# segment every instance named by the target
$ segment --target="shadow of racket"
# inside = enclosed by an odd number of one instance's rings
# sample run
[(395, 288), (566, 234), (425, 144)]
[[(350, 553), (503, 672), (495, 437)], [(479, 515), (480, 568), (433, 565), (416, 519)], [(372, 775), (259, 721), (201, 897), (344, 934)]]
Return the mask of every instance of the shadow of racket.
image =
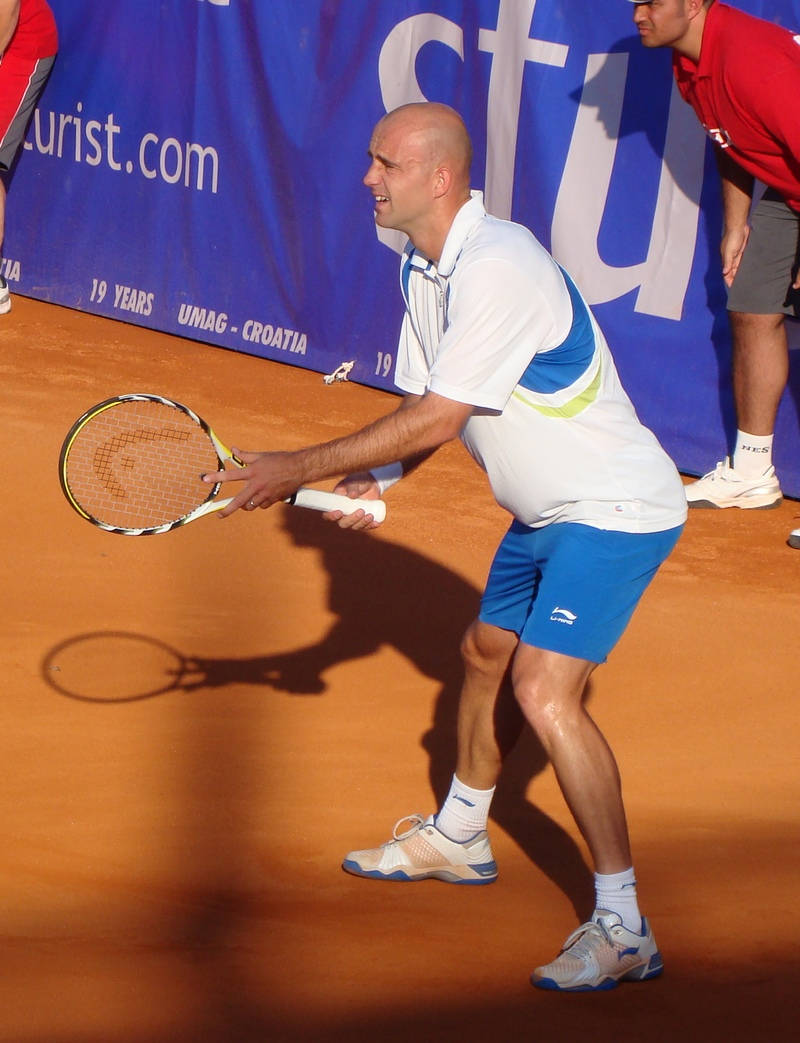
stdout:
[(114, 704), (142, 701), (172, 692), (189, 693), (205, 688), (216, 689), (235, 684), (254, 685), (293, 695), (322, 695), (327, 688), (319, 672), (331, 663), (324, 654), (318, 663), (313, 646), (292, 652), (239, 659), (207, 659), (184, 655), (166, 643), (151, 636), (122, 631), (100, 631), (69, 637), (55, 646), (42, 658), (40, 670), (44, 682), (60, 695), (84, 702)]
[(192, 661), (164, 642), (152, 637), (123, 631), (104, 631), (73, 636), (56, 645), (42, 660), (41, 673), (46, 684), (61, 695), (84, 702), (121, 704), (149, 699), (174, 691), (183, 691), (197, 685), (189, 683), (189, 678), (197, 673)]

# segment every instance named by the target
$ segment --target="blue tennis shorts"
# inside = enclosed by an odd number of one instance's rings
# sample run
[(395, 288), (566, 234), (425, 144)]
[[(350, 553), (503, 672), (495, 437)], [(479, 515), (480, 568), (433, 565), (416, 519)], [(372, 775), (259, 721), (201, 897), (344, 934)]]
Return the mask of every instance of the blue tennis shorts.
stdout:
[(648, 584), (676, 544), (684, 526), (653, 533), (632, 533), (603, 530), (580, 523), (554, 523), (541, 528), (531, 528), (515, 520), (497, 550), (481, 603), (479, 620), (517, 634), (525, 644), (601, 664), (620, 638)]

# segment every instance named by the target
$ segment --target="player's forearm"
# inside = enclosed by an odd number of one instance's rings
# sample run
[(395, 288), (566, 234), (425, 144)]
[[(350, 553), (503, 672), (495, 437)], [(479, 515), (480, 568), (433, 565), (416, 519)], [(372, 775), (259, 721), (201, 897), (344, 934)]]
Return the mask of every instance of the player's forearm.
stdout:
[(724, 149), (716, 148), (717, 165), (721, 180), (723, 214), (725, 230), (730, 231), (743, 228), (748, 222), (754, 184), (754, 178), (734, 161)]
[(416, 400), (411, 406), (405, 404), (395, 412), (379, 419), (354, 434), (301, 450), (291, 454), (299, 472), (301, 485), (344, 474), (367, 471), (372, 468), (402, 460), (412, 462), (418, 457), (424, 457), (444, 443), (458, 436), (471, 412), (471, 407), (429, 395)]
[[(403, 464), (403, 475), (410, 475), (412, 471), (434, 454), (439, 446), (435, 445), (428, 450), (424, 450), (420, 453), (416, 453), (412, 456), (408, 456), (396, 462)], [(413, 409), (420, 400), (421, 395), (415, 394), (408, 394), (403, 400), (399, 408), (404, 409)]]
[(19, 16), (20, 0), (0, 0), (0, 55), (4, 52), (15, 32)]

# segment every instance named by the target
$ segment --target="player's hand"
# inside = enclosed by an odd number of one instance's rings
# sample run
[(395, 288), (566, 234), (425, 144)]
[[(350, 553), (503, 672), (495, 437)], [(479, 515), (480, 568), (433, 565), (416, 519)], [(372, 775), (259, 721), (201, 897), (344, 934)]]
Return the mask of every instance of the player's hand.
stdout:
[[(377, 483), (369, 472), (363, 472), (348, 476), (340, 481), (333, 490), (337, 494), (348, 496), (349, 498), (380, 499), (380, 491)], [(377, 528), (381, 523), (376, 521), (362, 510), (358, 510), (346, 516), (338, 510), (323, 513), (323, 519), (337, 523), (342, 529), (360, 530)]]
[(722, 273), (725, 284), (730, 288), (736, 275), (750, 232), (749, 225), (725, 230), (721, 242), (720, 250), (722, 262)]
[(203, 480), (208, 483), (244, 482), (244, 486), (228, 506), (218, 513), (221, 518), (226, 518), (240, 508), (251, 511), (257, 508), (267, 508), (292, 496), (302, 484), (302, 478), (294, 454), (282, 452), (244, 452), (234, 448), (233, 453), (245, 466), (241, 468), (213, 472), (204, 475)]

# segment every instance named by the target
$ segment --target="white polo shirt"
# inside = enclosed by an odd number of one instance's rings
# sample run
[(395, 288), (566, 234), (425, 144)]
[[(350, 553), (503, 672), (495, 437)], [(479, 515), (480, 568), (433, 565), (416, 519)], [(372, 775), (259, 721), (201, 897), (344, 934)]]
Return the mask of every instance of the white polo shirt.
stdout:
[(527, 228), (486, 215), (480, 192), (475, 192), (454, 218), (438, 266), (415, 252), (409, 242), (401, 264), (401, 286), (406, 304), (397, 357), (395, 380), (400, 390), (419, 395), (430, 392), (477, 407), (461, 434), (467, 449), (487, 474), (497, 501), (523, 523), (535, 527), (562, 521), (579, 522), (603, 529), (633, 532), (661, 531), (682, 524), (687, 514), (686, 497), (675, 467), (652, 433), (639, 420), (619, 378), (603, 335), (577, 289)]

